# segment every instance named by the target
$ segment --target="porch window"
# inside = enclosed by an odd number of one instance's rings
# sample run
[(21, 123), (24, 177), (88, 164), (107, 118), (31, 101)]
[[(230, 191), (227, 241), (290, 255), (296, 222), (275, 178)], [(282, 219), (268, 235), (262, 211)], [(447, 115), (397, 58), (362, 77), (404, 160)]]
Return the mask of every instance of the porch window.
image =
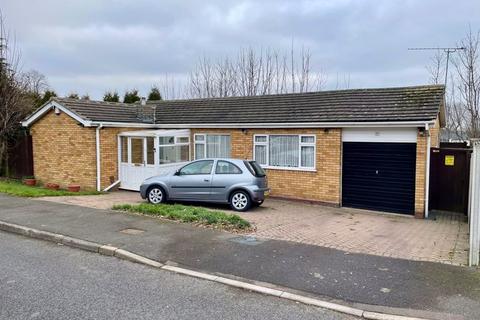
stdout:
[(121, 153), (121, 162), (123, 163), (127, 163), (128, 161), (128, 137), (122, 136), (120, 139), (121, 147), (120, 145)]
[(192, 159), (190, 153), (190, 149), (192, 148), (190, 139), (191, 133), (189, 129), (165, 130), (140, 130), (121, 132), (118, 136), (118, 176), (121, 188), (132, 190), (139, 190), (141, 183), (148, 178), (166, 173), (178, 168)]
[(189, 137), (167, 137), (159, 137), (159, 164), (168, 164), (172, 163), (185, 162), (189, 161)]
[(154, 150), (155, 152), (154, 144), (155, 142), (153, 137), (147, 137), (146, 140), (146, 161), (147, 165), (154, 165)]
[(199, 134), (195, 134), (195, 159), (212, 158), (229, 158), (231, 153), (230, 140), (230, 135), (221, 135)]
[(131, 141), (131, 163), (137, 165), (141, 165), (144, 163), (143, 138), (132, 138)]
[(276, 168), (284, 168), (315, 169), (315, 152), (316, 148), (314, 135), (254, 135), (254, 158), (261, 166)]

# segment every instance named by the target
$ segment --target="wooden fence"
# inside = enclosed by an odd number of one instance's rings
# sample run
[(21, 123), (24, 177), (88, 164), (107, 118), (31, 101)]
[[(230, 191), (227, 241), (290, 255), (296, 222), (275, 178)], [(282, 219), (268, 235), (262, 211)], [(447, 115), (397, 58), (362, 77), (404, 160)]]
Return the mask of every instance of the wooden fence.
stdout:
[(19, 136), (15, 142), (12, 142), (8, 150), (8, 169), (3, 172), (7, 172), (9, 177), (17, 178), (21, 178), (25, 176), (34, 176), (33, 163), (33, 159), (32, 138), (29, 134)]

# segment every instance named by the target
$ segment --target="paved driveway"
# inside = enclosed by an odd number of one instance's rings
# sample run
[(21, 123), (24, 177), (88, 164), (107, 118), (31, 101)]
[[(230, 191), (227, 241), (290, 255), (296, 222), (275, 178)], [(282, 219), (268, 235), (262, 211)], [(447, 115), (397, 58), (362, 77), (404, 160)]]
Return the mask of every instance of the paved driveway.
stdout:
[(261, 208), (241, 215), (256, 225), (257, 229), (255, 235), (280, 240), (287, 240), (326, 247), (352, 252), (362, 253), (414, 260), (420, 260), (447, 263), (459, 265), (467, 263), (468, 249), (468, 224), (456, 215), (437, 215), (436, 220), (420, 220), (412, 217), (347, 208), (337, 208), (280, 200), (269, 199)]
[[(273, 199), (267, 199), (261, 207), (239, 215), (252, 222), (256, 227), (255, 236), (281, 240), (285, 240), (337, 249), (349, 252), (371, 254), (375, 255), (414, 260), (438, 262), (459, 265), (467, 264), (468, 248), (468, 224), (456, 215), (437, 215), (436, 220), (421, 220), (408, 216), (381, 213), (370, 211), (346, 208), (334, 208), (325, 206)], [(126, 203), (137, 203), (142, 201), (137, 192), (119, 191), (104, 195), (88, 196), (50, 197), (41, 199), (102, 209), (110, 209), (113, 204)], [(225, 211), (226, 207), (219, 207)]]

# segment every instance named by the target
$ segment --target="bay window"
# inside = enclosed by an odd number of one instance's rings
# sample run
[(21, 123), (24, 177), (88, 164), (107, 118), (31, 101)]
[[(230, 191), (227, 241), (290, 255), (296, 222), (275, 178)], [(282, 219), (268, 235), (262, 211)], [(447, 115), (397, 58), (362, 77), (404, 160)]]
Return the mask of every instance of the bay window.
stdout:
[(212, 158), (229, 158), (231, 153), (230, 148), (230, 135), (222, 135), (200, 134), (195, 134), (195, 148), (194, 146), (195, 154), (195, 159)]
[(316, 140), (314, 135), (254, 135), (254, 158), (256, 162), (265, 167), (310, 169), (315, 169), (315, 164)]

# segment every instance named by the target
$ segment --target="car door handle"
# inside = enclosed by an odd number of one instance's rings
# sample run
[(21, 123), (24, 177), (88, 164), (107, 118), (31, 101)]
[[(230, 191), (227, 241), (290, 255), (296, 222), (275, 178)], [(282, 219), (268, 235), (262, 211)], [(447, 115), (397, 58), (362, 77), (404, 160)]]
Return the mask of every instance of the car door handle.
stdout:
[(209, 182), (211, 180), (207, 179), (204, 179), (204, 182)]

